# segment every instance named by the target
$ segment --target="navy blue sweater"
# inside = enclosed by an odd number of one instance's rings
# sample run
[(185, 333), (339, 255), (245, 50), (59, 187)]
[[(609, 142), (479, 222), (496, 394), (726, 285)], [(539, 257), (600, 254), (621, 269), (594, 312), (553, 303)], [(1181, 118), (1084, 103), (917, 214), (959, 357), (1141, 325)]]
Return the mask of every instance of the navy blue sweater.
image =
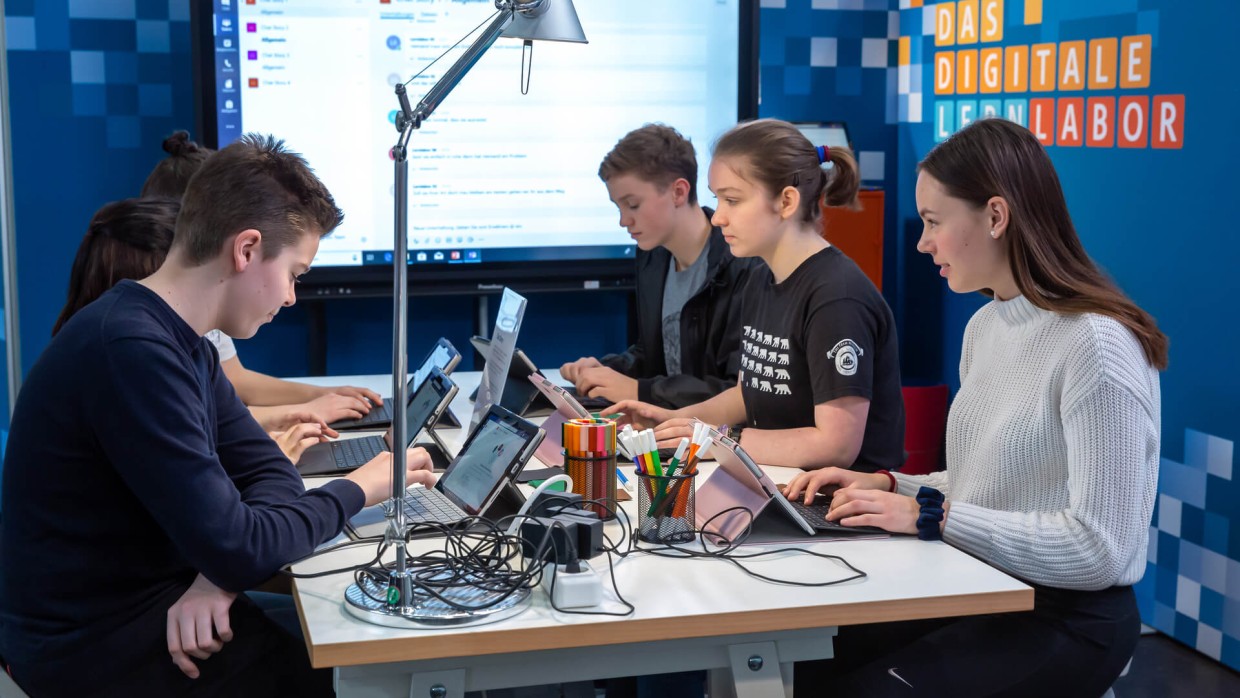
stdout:
[(220, 368), (215, 350), (150, 289), (126, 280), (74, 316), (54, 338), (29, 373), (16, 404), (4, 463), (0, 529), (0, 654), (17, 669), (32, 662), (75, 654), (106, 662), (108, 652), (125, 653), (123, 629), (145, 614), (163, 614), (200, 572), (223, 589), (239, 592), (258, 584), (340, 532), (345, 522), (363, 506), (364, 495), (356, 484), (342, 479), (307, 492), (296, 470), (240, 402)]

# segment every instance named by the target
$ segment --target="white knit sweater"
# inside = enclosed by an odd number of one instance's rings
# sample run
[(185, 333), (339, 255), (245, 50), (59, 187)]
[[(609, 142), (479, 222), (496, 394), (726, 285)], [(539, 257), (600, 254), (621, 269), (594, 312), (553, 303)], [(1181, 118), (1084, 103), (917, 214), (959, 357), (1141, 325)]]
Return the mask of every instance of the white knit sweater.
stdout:
[(1096, 314), (1066, 315), (1038, 309), (1023, 297), (989, 303), (977, 312), (966, 329), (960, 366), (961, 387), (950, 410), (947, 426), (947, 471), (924, 476), (897, 475), (900, 494), (914, 495), (922, 484), (940, 489), (951, 503), (943, 539), (1022, 579), (1052, 587), (1091, 590), (1136, 583), (1143, 575), (1160, 458), (1160, 393), (1158, 372), (1149, 365), (1135, 336), (1117, 321)]

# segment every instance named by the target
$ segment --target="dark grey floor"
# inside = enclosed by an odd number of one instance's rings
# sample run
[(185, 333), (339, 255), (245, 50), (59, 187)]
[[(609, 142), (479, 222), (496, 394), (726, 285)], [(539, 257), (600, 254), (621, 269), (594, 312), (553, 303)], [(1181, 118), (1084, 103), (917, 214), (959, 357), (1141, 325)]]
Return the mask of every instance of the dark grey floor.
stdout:
[(1184, 696), (1195, 698), (1231, 698), (1240, 695), (1240, 674), (1160, 633), (1141, 636), (1128, 675), (1120, 678), (1113, 687), (1115, 698), (1162, 698)]

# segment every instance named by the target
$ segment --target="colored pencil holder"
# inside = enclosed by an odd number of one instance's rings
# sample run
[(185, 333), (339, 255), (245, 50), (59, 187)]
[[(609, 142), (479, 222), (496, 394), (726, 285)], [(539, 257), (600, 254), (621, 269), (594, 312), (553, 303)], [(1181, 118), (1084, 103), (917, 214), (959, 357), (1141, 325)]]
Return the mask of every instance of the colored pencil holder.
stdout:
[(617, 478), (616, 474), (617, 460), (615, 454), (599, 457), (583, 457), (571, 455), (564, 451), (564, 469), (572, 480), (572, 491), (582, 496), (583, 500), (607, 500), (598, 503), (586, 504), (586, 508), (597, 513), (604, 521), (615, 518), (614, 510), (616, 506), (617, 488)]
[(671, 476), (659, 476), (637, 473), (638, 505), (638, 518), (637, 537), (641, 540), (653, 543), (676, 543), (691, 542), (695, 536), (695, 472)]

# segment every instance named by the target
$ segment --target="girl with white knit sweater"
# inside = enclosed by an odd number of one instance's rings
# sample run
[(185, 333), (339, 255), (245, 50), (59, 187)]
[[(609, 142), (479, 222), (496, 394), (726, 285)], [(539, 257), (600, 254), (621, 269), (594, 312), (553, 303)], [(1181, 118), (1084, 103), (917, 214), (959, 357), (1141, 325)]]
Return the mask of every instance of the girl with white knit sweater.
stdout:
[(1024, 613), (841, 628), (835, 660), (797, 665), (796, 683), (809, 693), (825, 684), (841, 695), (889, 695), (1103, 695), (1131, 656), (1140, 627), (1132, 586), (1143, 574), (1159, 464), (1160, 415), (1159, 372), (1167, 364), (1167, 340), (1150, 316), (1128, 299), (1088, 258), (1073, 227), (1057, 175), (1046, 153), (1029, 130), (1003, 119), (986, 119), (969, 125), (931, 151), (920, 165), (915, 197), (924, 228), (917, 250), (932, 256), (953, 292), (981, 291), (994, 299), (975, 314), (965, 332), (960, 367), (961, 384), (947, 420), (947, 471), (923, 476), (856, 472), (835, 468), (798, 475), (789, 485), (787, 495), (808, 500), (824, 488), (835, 488), (829, 518), (845, 525), (869, 525), (952, 544), (1035, 586), (1035, 610)]

